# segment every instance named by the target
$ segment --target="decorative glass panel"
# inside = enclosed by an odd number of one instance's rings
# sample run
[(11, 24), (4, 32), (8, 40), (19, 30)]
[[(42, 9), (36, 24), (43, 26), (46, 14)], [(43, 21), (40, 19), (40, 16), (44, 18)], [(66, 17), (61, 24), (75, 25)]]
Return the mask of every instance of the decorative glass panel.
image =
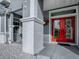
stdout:
[(66, 21), (66, 38), (72, 38), (72, 30), (71, 21), (72, 20), (68, 19)]
[(59, 20), (55, 20), (54, 23), (54, 38), (58, 38), (59, 37), (59, 33), (60, 27), (59, 25), (60, 21)]

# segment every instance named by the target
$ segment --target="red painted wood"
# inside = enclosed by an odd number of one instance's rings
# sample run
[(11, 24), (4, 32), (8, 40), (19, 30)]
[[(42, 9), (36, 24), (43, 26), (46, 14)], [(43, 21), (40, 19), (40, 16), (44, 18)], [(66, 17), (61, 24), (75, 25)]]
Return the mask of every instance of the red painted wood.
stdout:
[[(75, 18), (76, 17), (73, 16), (69, 17), (57, 18), (53, 19), (55, 18), (50, 19), (52, 20), (52, 34), (51, 32), (52, 37), (51, 41), (54, 42), (65, 42), (74, 43), (75, 41)], [(66, 23), (66, 19), (71, 19), (71, 25), (72, 23), (71, 27), (72, 25), (73, 38), (68, 38), (70, 39), (66, 38), (66, 26), (65, 28)], [(54, 21), (56, 20), (60, 20), (60, 29), (59, 38), (54, 38)]]

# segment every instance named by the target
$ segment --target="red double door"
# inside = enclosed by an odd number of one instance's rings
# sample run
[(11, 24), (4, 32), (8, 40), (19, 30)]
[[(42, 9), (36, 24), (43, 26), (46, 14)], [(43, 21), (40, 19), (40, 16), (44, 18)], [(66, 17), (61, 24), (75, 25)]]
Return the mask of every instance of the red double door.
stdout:
[(74, 43), (75, 41), (75, 17), (73, 16), (69, 17), (65, 17), (59, 18), (54, 18), (50, 19), (52, 20), (52, 37), (51, 41), (54, 42), (65, 42)]

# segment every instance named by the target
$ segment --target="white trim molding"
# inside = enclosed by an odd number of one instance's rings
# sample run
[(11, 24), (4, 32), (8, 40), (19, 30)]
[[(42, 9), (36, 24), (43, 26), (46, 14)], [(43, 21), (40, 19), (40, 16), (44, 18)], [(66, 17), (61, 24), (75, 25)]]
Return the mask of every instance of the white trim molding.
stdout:
[(25, 22), (34, 21), (38, 23), (43, 25), (44, 24), (46, 23), (42, 20), (36, 17), (27, 17), (25, 18), (19, 19), (23, 22)]

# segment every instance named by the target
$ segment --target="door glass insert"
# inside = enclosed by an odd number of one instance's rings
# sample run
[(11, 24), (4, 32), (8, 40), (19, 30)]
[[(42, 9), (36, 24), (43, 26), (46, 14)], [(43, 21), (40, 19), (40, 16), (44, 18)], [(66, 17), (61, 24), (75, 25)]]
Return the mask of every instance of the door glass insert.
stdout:
[(59, 38), (59, 34), (60, 26), (59, 25), (60, 21), (59, 20), (55, 20), (54, 23), (54, 38)]
[(66, 38), (72, 38), (72, 28), (71, 23), (71, 19), (66, 19)]

